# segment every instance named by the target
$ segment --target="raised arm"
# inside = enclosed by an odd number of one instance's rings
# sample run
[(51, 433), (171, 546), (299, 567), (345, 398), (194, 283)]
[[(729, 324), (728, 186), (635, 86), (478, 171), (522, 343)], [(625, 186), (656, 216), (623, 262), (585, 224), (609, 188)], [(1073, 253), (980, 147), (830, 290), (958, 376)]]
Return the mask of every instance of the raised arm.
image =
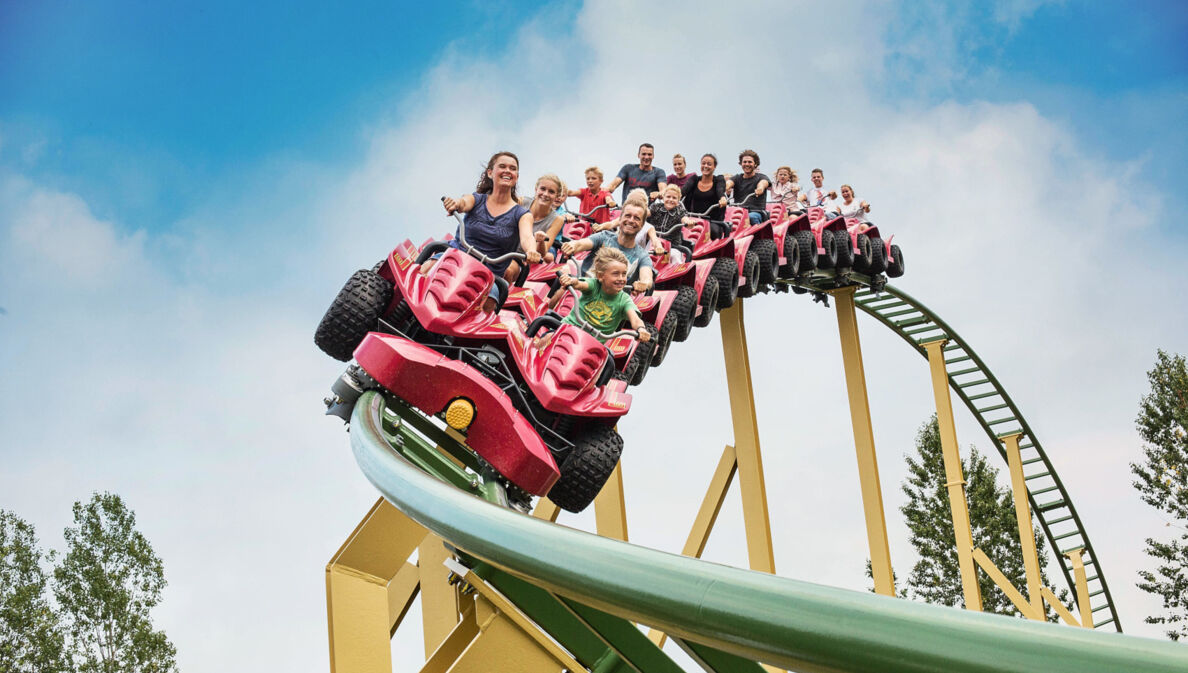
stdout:
[(567, 255), (573, 255), (593, 248), (593, 243), (590, 238), (584, 238), (576, 241), (568, 241), (562, 245), (562, 252)]

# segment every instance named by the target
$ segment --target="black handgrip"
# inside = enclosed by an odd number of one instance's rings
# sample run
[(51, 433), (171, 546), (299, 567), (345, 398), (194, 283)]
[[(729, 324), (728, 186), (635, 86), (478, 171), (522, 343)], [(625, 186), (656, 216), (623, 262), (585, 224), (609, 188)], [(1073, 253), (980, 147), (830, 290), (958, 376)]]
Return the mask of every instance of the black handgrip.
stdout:
[(416, 264), (421, 265), (434, 254), (439, 252), (443, 252), (449, 248), (448, 242), (440, 241), (436, 241), (425, 246), (419, 254), (416, 260)]
[(561, 318), (551, 312), (536, 318), (530, 323), (526, 331), (526, 336), (530, 338), (535, 336), (540, 329), (544, 327), (550, 327), (555, 329), (561, 325)]

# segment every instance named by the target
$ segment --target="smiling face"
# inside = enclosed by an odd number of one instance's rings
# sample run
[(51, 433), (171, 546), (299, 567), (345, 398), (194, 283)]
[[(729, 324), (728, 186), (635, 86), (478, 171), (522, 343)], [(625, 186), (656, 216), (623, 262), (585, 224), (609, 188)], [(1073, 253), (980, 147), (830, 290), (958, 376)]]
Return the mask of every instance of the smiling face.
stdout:
[(673, 165), (674, 173), (679, 176), (683, 176), (686, 168), (686, 163), (684, 157), (679, 157), (673, 159)]
[(744, 175), (749, 177), (754, 174), (756, 167), (756, 163), (753, 157), (747, 155), (742, 158), (739, 163)]
[(823, 173), (819, 171), (813, 171), (811, 175), (811, 179), (813, 184), (815, 188), (821, 188), (823, 184)]
[(606, 268), (600, 272), (596, 272), (597, 278), (603, 289), (604, 293), (616, 293), (622, 291), (626, 285), (627, 279), (627, 265), (618, 261), (610, 261), (606, 263)]
[(554, 204), (558, 197), (558, 189), (556, 185), (553, 181), (543, 179), (538, 181), (536, 187), (535, 198), (543, 203)]
[(640, 231), (643, 225), (646, 212), (645, 208), (635, 203), (629, 203), (624, 205), (620, 215), (620, 223), (619, 228), (621, 233), (632, 238)]
[(639, 148), (638, 155), (640, 168), (644, 170), (650, 170), (654, 156), (654, 148), (644, 146)]
[(853, 198), (853, 193), (851, 188), (847, 185), (842, 187), (840, 193), (846, 204), (852, 203)]
[(666, 210), (673, 210), (679, 204), (680, 196), (675, 190), (666, 190), (663, 195), (662, 200)]
[(710, 156), (703, 156), (700, 163), (701, 171), (702, 175), (707, 176), (712, 176), (716, 167), (716, 162), (714, 158)]
[(515, 186), (518, 180), (518, 161), (513, 157), (509, 155), (501, 155), (496, 157), (491, 168), (487, 170), (487, 175), (492, 181), (494, 185), (501, 187), (505, 187), (509, 189)]

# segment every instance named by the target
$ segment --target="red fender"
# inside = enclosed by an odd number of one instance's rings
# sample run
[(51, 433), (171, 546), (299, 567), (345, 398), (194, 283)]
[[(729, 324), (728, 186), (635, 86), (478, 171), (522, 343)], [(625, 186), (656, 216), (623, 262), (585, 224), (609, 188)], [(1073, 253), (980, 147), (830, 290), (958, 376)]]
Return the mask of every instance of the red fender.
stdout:
[(475, 406), (474, 418), (465, 432), (468, 446), (511, 482), (532, 494), (545, 495), (559, 477), (559, 471), (551, 453), (530, 423), (516, 410), (508, 396), (494, 383), (467, 365), (399, 336), (372, 332), (366, 336), (354, 353), (355, 359), (366, 372), (387, 390), (428, 415), (441, 414), (454, 399), (465, 398)]
[(567, 415), (610, 419), (623, 416), (629, 411), (631, 396), (625, 392), (627, 383), (613, 378), (605, 387), (595, 386), (608, 356), (606, 346), (576, 326), (564, 324), (546, 335), (529, 338), (525, 335), (526, 327), (522, 321), (516, 319), (509, 327), (507, 339), (510, 351), (522, 376), (536, 398), (546, 410)]
[[(477, 339), (504, 339), (507, 329), (497, 314), (481, 310), (483, 303), (494, 281), (493, 273), (480, 262), (462, 251), (452, 248), (447, 249), (437, 261), (427, 275), (420, 274), (410, 246), (402, 246), (393, 251), (389, 266), (400, 272), (394, 275), (399, 297), (406, 301), (422, 327), (436, 334)], [(398, 300), (394, 292), (394, 301)]]
[(749, 250), (750, 245), (753, 240), (752, 236), (745, 236), (743, 237), (734, 239), (735, 243), (735, 248), (734, 257), (738, 267), (740, 279), (740, 287), (744, 286), (746, 282), (744, 275), (744, 264), (746, 255)]

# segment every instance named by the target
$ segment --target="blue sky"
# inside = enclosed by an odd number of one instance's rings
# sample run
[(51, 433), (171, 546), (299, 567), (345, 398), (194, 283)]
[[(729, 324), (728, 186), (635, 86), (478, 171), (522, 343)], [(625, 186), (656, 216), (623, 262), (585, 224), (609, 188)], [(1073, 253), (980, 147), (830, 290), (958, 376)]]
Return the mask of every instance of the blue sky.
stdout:
[[(627, 1), (446, 5), (375, 3), (331, 10), (317, 3), (76, 3), (0, 2), (0, 397), (0, 505), (32, 521), (46, 545), (55, 547), (72, 502), (100, 489), (123, 494), (164, 560), (170, 584), (158, 613), (187, 671), (326, 670), (322, 567), (376, 496), (352, 462), (341, 425), (320, 416), (320, 399), (342, 368), (312, 346), (312, 331), (342, 281), (407, 238), (420, 242), (449, 228), (437, 196), (468, 191), (490, 152), (508, 147), (521, 155), (521, 186), (548, 171), (575, 183), (592, 163), (613, 174), (647, 139), (665, 168), (672, 153), (716, 152), (727, 172), (745, 146), (760, 151), (763, 169), (824, 167), (829, 185), (849, 182), (906, 251), (909, 271), (898, 285), (936, 310), (975, 347), (1028, 416), (1081, 512), (1130, 632), (1159, 636), (1141, 620), (1159, 606), (1134, 587), (1144, 537), (1166, 535), (1165, 522), (1130, 488), (1128, 464), (1141, 456), (1133, 421), (1156, 348), (1188, 353), (1188, 313), (1170, 288), (1181, 288), (1188, 240), (1182, 225), (1188, 108), (1187, 9), (1173, 2), (1130, 3), (1124, 13), (1087, 3), (1016, 0), (995, 5), (851, 0), (760, 3), (763, 19), (741, 30), (737, 9), (716, 1), (672, 7)], [(866, 548), (834, 316), (819, 306), (783, 294), (747, 300), (748, 335), (780, 573), (863, 590)], [(717, 329), (697, 330), (639, 390), (625, 425), (624, 470), (632, 540), (678, 551), (705, 481), (731, 437)], [(898, 508), (905, 452), (934, 405), (923, 361), (871, 321), (860, 322), (893, 559), (902, 578), (913, 560)], [(745, 565), (738, 527), (714, 532), (707, 554), (714, 561)], [(959, 417), (959, 440), (992, 452), (972, 419)], [(719, 521), (739, 522), (736, 502), (728, 501)], [(227, 614), (226, 604), (258, 605), (258, 612)], [(230, 568), (270, 568), (269, 579)], [(416, 638), (393, 646), (421, 654)], [(591, 516), (564, 521), (589, 530)]]
[[(84, 194), (97, 210), (133, 227), (161, 228), (184, 216), (204, 192), (203, 186), (272, 156), (291, 154), (323, 163), (356, 160), (364, 149), (359, 127), (390, 110), (390, 102), (418, 85), (419, 74), (453, 41), (478, 58), (498, 53), (517, 25), (538, 14), (545, 2), (443, 4), (368, 2), (333, 8), (320, 3), (85, 3), (81, 2), (9, 2), (0, 7), (0, 127), (11, 140), (45, 143), (30, 172)], [(921, 38), (890, 58), (882, 92), (888, 102), (911, 105), (943, 99), (1004, 101), (1027, 100), (1049, 115), (1068, 120), (1077, 132), (1117, 159), (1142, 158), (1149, 179), (1169, 188), (1187, 167), (1183, 134), (1171, 132), (1188, 111), (1188, 9), (1179, 2), (1139, 2), (1123, 10), (1100, 3), (1021, 3), (1018, 18), (1001, 19), (1002, 8), (980, 3), (896, 3), (887, 31)], [(955, 56), (938, 71), (928, 35), (937, 22), (960, 17)], [(555, 35), (570, 35), (569, 5), (552, 6)], [(863, 38), (839, 29), (839, 38), (862, 44)], [(669, 48), (654, 44), (658, 57), (671, 58)]]

